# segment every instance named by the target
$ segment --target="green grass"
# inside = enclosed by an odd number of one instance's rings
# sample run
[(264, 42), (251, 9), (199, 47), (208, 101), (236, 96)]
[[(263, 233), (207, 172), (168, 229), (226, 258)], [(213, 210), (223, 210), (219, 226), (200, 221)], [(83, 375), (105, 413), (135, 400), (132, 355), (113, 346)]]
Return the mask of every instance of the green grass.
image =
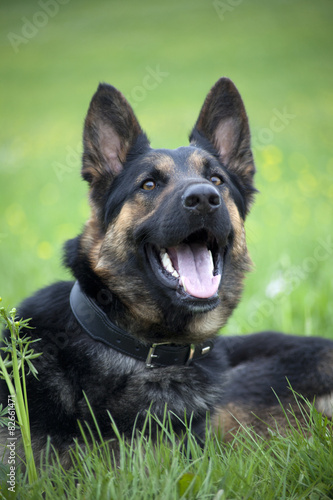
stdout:
[[(126, 442), (119, 435), (119, 447), (116, 458), (107, 443), (96, 443), (88, 444), (90, 432), (86, 428), (85, 433), (87, 446), (76, 446), (72, 451), (72, 468), (68, 471), (63, 470), (57, 458), (44, 458), (43, 467), (36, 482), (29, 486), (23, 474), (17, 471), (16, 499), (60, 499), (67, 498), (80, 500), (93, 498), (97, 500), (130, 499), (159, 499), (163, 500), (190, 499), (243, 499), (320, 500), (333, 498), (333, 476), (332, 463), (333, 457), (332, 424), (326, 421), (310, 406), (304, 405), (310, 418), (306, 433), (290, 425), (284, 437), (276, 431), (268, 443), (246, 430), (239, 432), (232, 443), (222, 445), (215, 436), (208, 437), (202, 450), (188, 428), (186, 445), (175, 437), (166, 421), (162, 423), (162, 429), (156, 443), (139, 433), (135, 434), (131, 442)], [(0, 483), (4, 484), (5, 470), (0, 472)], [(295, 418), (289, 414), (290, 423)], [(147, 417), (148, 426), (152, 416)]]
[[(0, 6), (1, 57), (0, 82), (0, 294), (8, 305), (14, 305), (38, 288), (69, 276), (60, 264), (63, 241), (78, 234), (89, 213), (85, 186), (79, 177), (82, 125), (90, 98), (101, 80), (118, 87), (135, 106), (135, 110), (154, 147), (177, 147), (184, 144), (208, 90), (221, 75), (229, 76), (241, 91), (249, 115), (258, 170), (256, 183), (260, 193), (246, 224), (249, 249), (256, 268), (247, 279), (243, 301), (223, 332), (233, 334), (268, 328), (309, 335), (331, 336), (332, 316), (330, 301), (332, 297), (331, 261), (333, 178), (332, 128), (333, 104), (331, 50), (331, 25), (333, 6), (331, 0), (263, 1), (219, 2), (231, 8), (224, 13), (205, 0), (188, 0), (164, 2), (142, 1), (69, 1), (25, 44), (19, 45), (17, 54), (9, 43), (8, 34), (22, 35), (26, 20), (33, 21), (41, 8), (37, 1), (3, 0)], [(212, 498), (222, 489), (226, 498), (322, 498), (316, 477), (328, 486), (327, 465), (331, 448), (297, 437), (273, 441), (264, 452), (256, 444), (231, 452), (218, 449), (209, 461), (205, 453), (192, 465), (186, 464), (178, 452), (164, 459), (165, 466), (150, 464), (149, 475), (139, 453), (128, 454), (119, 471), (97, 474), (98, 468), (82, 473), (77, 487), (73, 471), (64, 482), (72, 488), (73, 498), (89, 498), (88, 487), (99, 487), (97, 479), (119, 498), (149, 496), (150, 484), (163, 493), (170, 487), (170, 499), (178, 479), (186, 472), (199, 474), (203, 497)], [(167, 73), (153, 90), (146, 91), (141, 101), (137, 99), (137, 87), (142, 87), (149, 68)], [(274, 116), (285, 111), (294, 116), (278, 130), (274, 127)], [(66, 173), (59, 177), (59, 164), (66, 166)], [(51, 481), (51, 476), (41, 474), (41, 483)]]

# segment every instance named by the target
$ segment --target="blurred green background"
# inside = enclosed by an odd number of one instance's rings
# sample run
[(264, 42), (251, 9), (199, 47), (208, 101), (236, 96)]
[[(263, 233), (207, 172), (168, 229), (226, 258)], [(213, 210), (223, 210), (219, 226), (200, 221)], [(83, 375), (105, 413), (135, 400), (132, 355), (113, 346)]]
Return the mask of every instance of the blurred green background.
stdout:
[(332, 233), (333, 169), (332, 132), (333, 103), (332, 40), (333, 0), (271, 0), (195, 0), (143, 1), (2, 0), (0, 7), (1, 56), (0, 63), (0, 294), (11, 307), (39, 287), (70, 277), (61, 265), (62, 243), (79, 232), (89, 213), (85, 185), (80, 178), (81, 137), (83, 121), (91, 97), (100, 81), (111, 83), (121, 90), (132, 104), (154, 147), (176, 148), (187, 143), (187, 137), (208, 91), (220, 76), (229, 76), (241, 92), (250, 119), (257, 170), (256, 184), (260, 192), (246, 225), (249, 248), (256, 267), (247, 280), (243, 301), (225, 331), (235, 333), (263, 328), (283, 329), (297, 333), (330, 335), (332, 322), (332, 277), (333, 239)]

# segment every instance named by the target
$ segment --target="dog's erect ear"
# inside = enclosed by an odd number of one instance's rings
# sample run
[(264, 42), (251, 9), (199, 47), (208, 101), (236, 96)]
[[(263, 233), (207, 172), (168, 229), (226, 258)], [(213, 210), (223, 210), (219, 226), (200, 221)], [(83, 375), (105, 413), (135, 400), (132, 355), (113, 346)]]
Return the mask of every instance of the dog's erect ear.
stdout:
[(218, 154), (221, 161), (231, 173), (236, 175), (245, 195), (248, 209), (254, 191), (253, 184), (253, 177), (255, 170), (253, 158), (250, 145), (250, 133), (247, 115), (245, 109), (243, 102), (239, 93), (232, 81), (227, 78), (220, 78), (210, 91), (207, 96), (201, 110), (197, 121), (191, 133), (190, 140), (192, 144), (205, 148), (205, 139), (211, 143)]
[(136, 141), (139, 135), (143, 136), (147, 145), (149, 144), (147, 139), (143, 133), (130, 105), (122, 94), (115, 87), (105, 84), (100, 84), (91, 101), (89, 109), (86, 117), (83, 137), (84, 145), (82, 176), (90, 184), (92, 198), (100, 197), (107, 189), (113, 180), (122, 170), (128, 153)]

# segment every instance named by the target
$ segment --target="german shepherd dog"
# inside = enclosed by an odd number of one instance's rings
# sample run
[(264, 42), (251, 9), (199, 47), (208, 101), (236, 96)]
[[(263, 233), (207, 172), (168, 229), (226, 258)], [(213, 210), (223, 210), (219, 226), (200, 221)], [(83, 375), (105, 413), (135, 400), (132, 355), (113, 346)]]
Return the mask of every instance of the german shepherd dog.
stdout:
[[(318, 409), (332, 417), (333, 365), (333, 342), (322, 338), (304, 338), (272, 332), (264, 332), (242, 336), (226, 337), (217, 335), (240, 300), (244, 275), (251, 267), (245, 238), (244, 223), (255, 193), (253, 178), (255, 170), (251, 149), (248, 119), (240, 94), (229, 79), (221, 78), (208, 93), (190, 136), (190, 145), (175, 150), (152, 149), (130, 105), (117, 89), (102, 83), (92, 99), (85, 122), (82, 176), (89, 185), (91, 216), (80, 235), (66, 243), (64, 261), (75, 277), (75, 281), (56, 283), (40, 291), (23, 302), (18, 311), (20, 317), (31, 318), (29, 335), (38, 340), (34, 350), (44, 353), (34, 361), (39, 377), (27, 376), (27, 386), (33, 447), (37, 454), (43, 450), (48, 438), (62, 456), (81, 435), (77, 421), (93, 426), (90, 405), (104, 439), (115, 437), (110, 415), (122, 436), (132, 437), (133, 428), (142, 429), (148, 410), (162, 421), (167, 407), (175, 433), (182, 433), (184, 413), (192, 419), (192, 429), (199, 438), (204, 438), (208, 414), (213, 426), (226, 436), (241, 423), (265, 434), (270, 424), (281, 423), (285, 415), (281, 406), (298, 408), (291, 387), (295, 392), (316, 403)], [(7, 392), (3, 383), (2, 400), (7, 406)], [(8, 436), (3, 433), (2, 443)]]

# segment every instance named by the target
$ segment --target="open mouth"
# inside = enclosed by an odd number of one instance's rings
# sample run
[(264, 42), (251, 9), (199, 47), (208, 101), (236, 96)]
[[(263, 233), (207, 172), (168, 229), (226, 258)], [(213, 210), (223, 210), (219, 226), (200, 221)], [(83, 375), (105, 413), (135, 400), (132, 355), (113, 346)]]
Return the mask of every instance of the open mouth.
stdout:
[(146, 246), (148, 259), (153, 270), (158, 279), (165, 285), (179, 292), (184, 295), (199, 299), (209, 299), (217, 296), (218, 291), (222, 276), (223, 261), (221, 257), (221, 251), (215, 237), (206, 230), (201, 230), (193, 233), (178, 244), (170, 247), (159, 247), (151, 244)]

